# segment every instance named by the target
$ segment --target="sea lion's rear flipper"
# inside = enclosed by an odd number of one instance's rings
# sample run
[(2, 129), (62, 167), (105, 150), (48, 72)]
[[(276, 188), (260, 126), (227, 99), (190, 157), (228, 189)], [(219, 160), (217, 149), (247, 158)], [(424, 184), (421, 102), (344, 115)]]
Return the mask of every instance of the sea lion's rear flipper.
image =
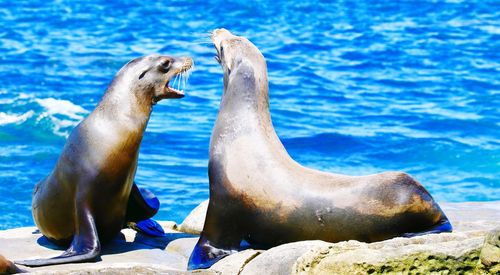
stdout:
[(407, 233), (401, 236), (410, 238), (413, 237), (420, 236), (430, 234), (436, 234), (441, 233), (452, 232), (452, 226), (448, 219), (445, 216), (439, 223), (425, 231), (421, 232), (411, 233)]
[(14, 262), (18, 264), (33, 267), (68, 263), (89, 262), (98, 260), (100, 253), (100, 245), (93, 216), (85, 206), (77, 208), (76, 226), (77, 230), (74, 236), (70, 246), (62, 255), (53, 258), (45, 259), (39, 259), (19, 261)]
[(233, 253), (239, 252), (235, 249), (228, 249), (218, 248), (210, 244), (210, 242), (202, 235), (195, 246), (189, 259), (188, 264), (188, 270), (203, 269), (209, 268), (218, 261), (227, 256)]
[(141, 221), (146, 220), (152, 217), (158, 212), (160, 205), (158, 198), (150, 191), (144, 188), (140, 188), (134, 183), (131, 191), (127, 207), (126, 222), (137, 222)]
[(136, 223), (134, 222), (130, 222), (126, 225), (130, 228), (136, 231), (150, 236), (157, 237), (164, 237), (166, 234), (160, 224), (159, 224), (155, 221), (151, 219), (146, 219), (148, 220), (143, 220)]

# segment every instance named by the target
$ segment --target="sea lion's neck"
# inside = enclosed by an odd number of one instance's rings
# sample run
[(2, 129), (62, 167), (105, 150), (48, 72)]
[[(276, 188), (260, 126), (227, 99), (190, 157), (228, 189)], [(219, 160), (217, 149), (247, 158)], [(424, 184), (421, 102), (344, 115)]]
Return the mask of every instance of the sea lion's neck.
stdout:
[(258, 120), (270, 121), (268, 86), (267, 74), (265, 68), (261, 70), (255, 70), (251, 64), (241, 64), (229, 75), (225, 72), (224, 81), (224, 92), (221, 103), (220, 112), (223, 113), (238, 115), (244, 114)]
[[(282, 161), (294, 162), (292, 161), (276, 133), (272, 123), (269, 107), (267, 77), (260, 80), (253, 83), (256, 85), (249, 85), (248, 80), (245, 80), (247, 85), (231, 85), (238, 82), (229, 83), (225, 89), (216, 123), (212, 133), (210, 144), (210, 163), (225, 163), (229, 156), (229, 152), (251, 150), (249, 151), (257, 150), (269, 159), (279, 159)], [(242, 147), (236, 144), (246, 143), (250, 141), (254, 144), (258, 144), (262, 146), (257, 149), (247, 146)]]
[(152, 99), (138, 96), (133, 92), (134, 87), (130, 84), (123, 81), (113, 81), (109, 86), (97, 107), (92, 113), (97, 117), (111, 121), (126, 128), (130, 128), (136, 131), (143, 132), (148, 122), (152, 109)]
[(267, 75), (265, 70), (255, 72), (252, 66), (252, 70), (246, 69), (236, 72), (225, 83), (224, 91), (216, 124), (212, 137), (211, 147), (217, 147), (220, 141), (223, 144), (229, 144), (228, 139), (236, 139), (239, 137), (251, 137), (254, 139), (265, 139), (267, 144), (275, 144), (276, 154), (287, 154), (273, 127), (269, 108), (268, 85)]

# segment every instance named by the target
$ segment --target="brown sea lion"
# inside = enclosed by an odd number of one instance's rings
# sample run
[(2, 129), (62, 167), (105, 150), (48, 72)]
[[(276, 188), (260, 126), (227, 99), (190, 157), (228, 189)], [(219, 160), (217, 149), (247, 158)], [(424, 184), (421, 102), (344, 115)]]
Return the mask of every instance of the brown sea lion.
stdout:
[(126, 222), (146, 219), (154, 215), (158, 209), (151, 193), (147, 192), (142, 193), (133, 182), (136, 171), (140, 144), (154, 105), (163, 98), (183, 98), (184, 92), (170, 87), (169, 82), (172, 78), (189, 70), (192, 65), (192, 59), (187, 57), (181, 58), (156, 55), (151, 55), (132, 60), (117, 73), (97, 106), (72, 132), (68, 138), (56, 165), (50, 175), (36, 185), (33, 195), (32, 212), (36, 224), (43, 235), (56, 244), (70, 246), (63, 254), (55, 258), (17, 261), (16, 263), (28, 266), (38, 266), (97, 260), (100, 254), (101, 245), (115, 237), (121, 230)]
[(256, 47), (245, 38), (233, 35), (225, 29), (216, 29), (211, 36), (217, 52), (217, 58), (224, 72), (224, 89), (216, 122), (211, 136), (208, 173), (210, 189), (210, 199), (204, 228), (189, 260), (189, 269), (206, 268), (225, 256), (241, 249), (240, 244), (244, 241), (254, 247), (267, 248), (289, 242), (317, 239), (332, 242), (355, 240), (370, 242), (383, 240), (398, 236), (410, 236), (427, 233), (452, 231), (446, 216), (425, 188), (407, 174), (400, 172), (389, 172), (364, 176), (350, 176), (323, 172), (303, 167), (289, 156), (274, 130), (269, 109), (267, 69), (265, 59)]
[(11, 262), (1, 255), (0, 256), (0, 275), (5, 274), (10, 274), (23, 273), (24, 271), (20, 269)]

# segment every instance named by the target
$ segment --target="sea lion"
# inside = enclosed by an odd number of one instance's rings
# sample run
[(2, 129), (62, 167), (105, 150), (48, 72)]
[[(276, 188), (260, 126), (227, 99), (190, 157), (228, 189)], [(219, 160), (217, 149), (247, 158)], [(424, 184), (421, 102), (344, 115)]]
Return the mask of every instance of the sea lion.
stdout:
[(0, 255), (0, 275), (5, 274), (9, 274), (24, 273), (24, 271), (20, 269), (10, 261), (5, 258), (4, 256)]
[(164, 98), (183, 98), (185, 92), (169, 87), (169, 82), (172, 78), (189, 70), (192, 65), (192, 59), (187, 57), (179, 58), (156, 55), (151, 55), (132, 60), (119, 70), (110, 84), (98, 105), (70, 134), (54, 169), (48, 176), (36, 185), (33, 195), (32, 212), (34, 220), (43, 235), (56, 244), (70, 246), (63, 254), (55, 258), (17, 261), (16, 263), (28, 266), (37, 266), (97, 260), (100, 254), (101, 245), (115, 237), (127, 222), (147, 219), (155, 214), (158, 206), (154, 196), (148, 192), (141, 192), (133, 182), (137, 166), (139, 147), (154, 104)]
[(216, 29), (211, 37), (217, 51), (217, 58), (224, 72), (224, 89), (216, 122), (211, 136), (208, 169), (210, 193), (206, 219), (203, 230), (189, 260), (188, 269), (207, 268), (224, 256), (240, 250), (241, 243), (255, 247), (266, 248), (294, 241), (317, 239), (332, 242), (355, 240), (370, 242), (383, 240), (398, 236), (410, 236), (427, 233), (451, 231), (451, 226), (446, 216), (424, 187), (410, 176), (401, 172), (389, 172), (364, 176), (350, 176), (323, 172), (303, 167), (291, 158), (280, 141), (272, 125), (269, 107), (267, 69), (264, 57), (249, 40), (232, 34), (224, 29)]

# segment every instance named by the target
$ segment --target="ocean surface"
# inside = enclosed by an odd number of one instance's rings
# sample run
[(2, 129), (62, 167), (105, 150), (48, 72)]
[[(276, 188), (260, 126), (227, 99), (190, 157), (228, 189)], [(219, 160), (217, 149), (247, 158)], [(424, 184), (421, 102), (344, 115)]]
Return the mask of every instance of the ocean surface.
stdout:
[(156, 105), (142, 143), (136, 181), (156, 193), (162, 204), (156, 219), (180, 221), (200, 202), (208, 198), (207, 162), (209, 141), (222, 92), (222, 70), (214, 59), (215, 51), (208, 36), (213, 28), (224, 27), (251, 40), (261, 51), (267, 60), (270, 85), (270, 109), (276, 131), (292, 157), (305, 166), (337, 173), (361, 175), (391, 170), (402, 170), (416, 177), (437, 200), (449, 202), (500, 200), (500, 1), (451, 1), (313, 1), (309, 0), (237, 1), (12, 1), (0, 0), (0, 229), (31, 225), (31, 195), (34, 185), (51, 171), (72, 128), (94, 108), (116, 72), (130, 59), (153, 53), (192, 56), (196, 65), (186, 89), (186, 97), (180, 100), (165, 100)]

